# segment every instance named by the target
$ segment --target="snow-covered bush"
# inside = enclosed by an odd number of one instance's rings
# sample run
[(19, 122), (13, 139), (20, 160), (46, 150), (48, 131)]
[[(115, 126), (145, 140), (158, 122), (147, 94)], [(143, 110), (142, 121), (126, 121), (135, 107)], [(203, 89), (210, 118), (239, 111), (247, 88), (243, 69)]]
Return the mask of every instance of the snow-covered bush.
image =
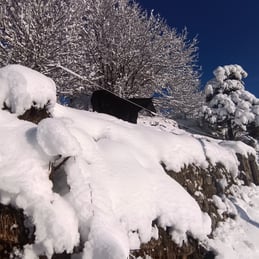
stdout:
[(202, 113), (204, 119), (212, 129), (216, 130), (218, 134), (227, 139), (235, 139), (247, 134), (248, 128), (257, 127), (259, 118), (259, 99), (249, 92), (245, 90), (243, 78), (247, 77), (247, 74), (240, 65), (227, 65), (222, 67), (220, 65), (214, 72), (215, 77), (206, 84), (205, 92), (206, 98), (206, 105), (203, 106)]

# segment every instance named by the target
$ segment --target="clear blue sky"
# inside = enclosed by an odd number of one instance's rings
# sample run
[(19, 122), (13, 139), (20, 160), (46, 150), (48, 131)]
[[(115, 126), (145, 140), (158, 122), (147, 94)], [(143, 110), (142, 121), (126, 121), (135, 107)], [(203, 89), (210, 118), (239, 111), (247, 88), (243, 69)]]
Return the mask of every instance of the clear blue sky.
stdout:
[(202, 84), (204, 85), (207, 81), (213, 77), (213, 71), (218, 65), (238, 64), (242, 66), (244, 70), (248, 73), (248, 77), (244, 80), (245, 84), (245, 88), (259, 98), (259, 0), (220, 0), (216, 1), (204, 0), (137, 0), (143, 9), (150, 10), (152, 9), (163, 17), (171, 27), (175, 27), (180, 31), (186, 26), (189, 33), (189, 39), (197, 35), (199, 42), (199, 63), (202, 67)]

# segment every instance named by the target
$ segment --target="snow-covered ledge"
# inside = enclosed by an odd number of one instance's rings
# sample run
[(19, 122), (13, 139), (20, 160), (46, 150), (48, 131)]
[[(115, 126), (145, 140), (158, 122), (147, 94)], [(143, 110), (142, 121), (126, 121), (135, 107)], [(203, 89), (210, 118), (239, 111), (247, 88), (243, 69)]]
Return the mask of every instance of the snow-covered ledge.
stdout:
[(40, 119), (45, 118), (51, 116), (54, 107), (56, 102), (56, 86), (53, 80), (36, 71), (18, 64), (14, 64), (6, 66), (0, 69), (0, 108), (9, 110), (12, 113), (16, 114), (19, 118), (32, 121), (38, 123)]

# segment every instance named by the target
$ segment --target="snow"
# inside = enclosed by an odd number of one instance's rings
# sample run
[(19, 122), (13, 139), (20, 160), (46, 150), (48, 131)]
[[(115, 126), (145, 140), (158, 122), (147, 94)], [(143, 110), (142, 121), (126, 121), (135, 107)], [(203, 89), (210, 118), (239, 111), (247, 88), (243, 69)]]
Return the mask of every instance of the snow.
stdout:
[(219, 226), (214, 233), (213, 239), (209, 239), (209, 245), (216, 250), (217, 254), (216, 259), (239, 259), (246, 258), (250, 259), (259, 258), (259, 242), (258, 238), (259, 218), (259, 186), (244, 186), (242, 187), (237, 187), (232, 190), (234, 196), (232, 201), (235, 206), (236, 212), (237, 214), (236, 219), (227, 219), (224, 223), (222, 222)]
[(53, 254), (53, 251), (62, 251), (66, 249), (71, 252), (73, 248), (79, 241), (78, 226), (78, 220), (74, 211), (69, 208), (71, 207), (62, 197), (52, 192), (52, 184), (49, 178), (49, 157), (43, 153), (37, 142), (36, 134), (37, 128), (34, 124), (24, 121), (20, 121), (12, 114), (10, 114), (6, 111), (1, 111), (0, 121), (1, 125), (0, 132), (1, 136), (0, 143), (0, 192), (1, 202), (5, 204), (11, 204), (23, 209), (25, 214), (33, 219), (36, 229), (35, 233), (36, 237), (37, 249), (39, 253), (44, 251), (48, 255)]
[[(168, 169), (179, 171), (185, 163), (196, 162), (207, 167), (206, 159), (203, 152), (195, 152), (195, 148), (202, 150), (199, 141), (189, 136), (177, 136), (164, 132), (161, 136), (161, 132), (142, 126), (138, 126), (123, 122), (106, 115), (94, 114), (89, 112), (76, 110), (56, 105), (54, 112), (55, 118), (62, 118), (66, 115), (71, 128), (77, 128), (76, 132), (80, 130), (81, 136), (77, 135), (79, 143), (84, 141), (83, 130), (87, 137), (88, 146), (97, 155), (86, 153), (85, 157), (88, 163), (80, 159), (72, 161), (68, 166), (79, 167), (78, 171), (82, 172), (82, 179), (85, 183), (85, 192), (92, 193), (92, 197), (85, 195), (76, 199), (79, 207), (75, 210), (80, 211), (82, 203), (91, 205), (91, 199), (94, 200), (95, 208), (93, 213), (101, 209), (105, 214), (106, 222), (108, 217), (114, 220), (114, 212), (119, 221), (123, 221), (126, 232), (134, 231), (139, 233), (139, 242), (146, 242), (152, 238), (152, 221), (158, 219), (160, 225), (164, 227), (174, 225), (176, 226), (175, 231), (172, 235), (175, 241), (180, 244), (186, 238), (185, 234), (187, 230), (196, 237), (202, 237), (210, 231), (210, 220), (206, 214), (202, 214), (197, 204), (178, 183), (165, 174), (161, 162), (165, 163)], [(71, 187), (71, 194), (75, 197), (79, 187), (73, 187), (78, 179), (78, 175), (74, 180), (76, 169), (71, 169), (72, 173), (68, 169), (68, 180)], [(82, 171), (88, 172), (95, 171), (88, 177)], [(173, 163), (170, 159), (170, 155), (175, 158)], [(194, 214), (189, 214), (188, 210), (192, 210)], [(90, 136), (96, 141), (89, 141)], [(192, 224), (192, 220), (196, 220), (196, 224)], [(105, 198), (105, 208), (102, 206)], [(182, 205), (178, 204), (180, 199)], [(144, 211), (149, 211), (148, 215)], [(112, 222), (108, 225), (116, 224)], [(107, 189), (107, 185), (111, 188)]]
[(41, 121), (38, 125), (37, 132), (36, 136), (38, 143), (42, 149), (47, 155), (52, 156), (60, 155), (64, 157), (79, 155), (80, 151), (80, 144), (76, 139), (69, 131), (66, 127), (65, 123), (60, 120), (54, 118), (50, 118)]
[(21, 115), (28, 109), (32, 106), (36, 108), (44, 108), (46, 105), (50, 113), (56, 101), (56, 88), (55, 84), (53, 80), (36, 71), (26, 67), (20, 65), (12, 64), (14, 65), (9, 65), (0, 69), (0, 108), (4, 108), (4, 104), (14, 113)]
[(247, 77), (248, 75), (246, 71), (239, 65), (227, 65), (225, 66), (220, 66), (216, 69), (213, 72), (213, 73), (218, 81), (222, 83), (231, 76), (232, 77), (233, 77), (237, 80), (241, 81), (242, 79)]
[[(178, 128), (175, 122), (160, 118), (144, 119), (137, 125), (122, 121), (111, 116), (73, 109), (56, 104), (53, 95), (54, 84), (44, 84), (45, 80), (51, 82), (43, 76), (19, 66), (15, 68), (15, 73), (10, 66), (0, 70), (1, 79), (9, 82), (0, 91), (0, 101), (12, 104), (13, 115), (6, 110), (0, 110), (0, 202), (21, 208), (35, 226), (35, 243), (24, 247), (23, 259), (37, 258), (41, 254), (45, 254), (50, 258), (53, 253), (70, 252), (79, 244), (79, 239), (84, 245), (83, 253), (74, 256), (81, 259), (128, 259), (130, 249), (135, 249), (152, 238), (158, 238), (158, 229), (151, 224), (155, 221), (162, 228), (171, 228), (171, 238), (179, 245), (186, 241), (187, 233), (207, 245), (217, 253), (217, 258), (244, 258), (235, 256), (244, 255), (251, 259), (259, 256), (257, 239), (259, 216), (258, 212), (259, 188), (254, 186), (233, 190), (233, 201), (223, 201), (217, 196), (213, 197), (214, 202), (222, 212), (232, 206), (236, 205), (236, 220), (228, 220), (218, 228), (213, 239), (207, 238), (211, 231), (211, 220), (207, 213), (202, 212), (198, 204), (181, 185), (166, 174), (164, 168), (178, 172), (186, 165), (194, 164), (206, 169), (210, 163), (215, 165), (220, 161), (235, 178), (239, 174), (238, 163), (235, 153), (255, 154), (255, 150), (240, 142), (221, 141), (190, 133)], [(44, 119), (37, 125), (26, 121), (18, 120), (16, 116), (29, 107), (33, 99), (40, 106), (51, 100), (52, 118)], [(66, 161), (65, 166), (50, 178), (51, 166), (57, 166)], [(19, 86), (22, 93), (13, 102), (13, 87)], [(46, 89), (45, 95), (35, 90), (36, 85), (41, 87), (45, 85)], [(252, 236), (243, 234), (247, 232)]]

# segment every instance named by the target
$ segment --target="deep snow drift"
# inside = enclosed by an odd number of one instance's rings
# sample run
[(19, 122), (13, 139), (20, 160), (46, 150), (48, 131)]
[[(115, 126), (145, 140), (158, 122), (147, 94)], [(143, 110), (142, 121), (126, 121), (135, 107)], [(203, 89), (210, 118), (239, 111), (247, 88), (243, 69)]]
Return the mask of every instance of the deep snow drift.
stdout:
[[(9, 78), (0, 87), (6, 90), (0, 92), (0, 100), (12, 103), (12, 114), (5, 110), (0, 110), (0, 201), (4, 204), (12, 204), (22, 209), (36, 226), (36, 237), (35, 244), (26, 246), (23, 258), (29, 259), (36, 258), (38, 254), (45, 254), (50, 257), (54, 252), (72, 252), (73, 247), (79, 244), (79, 237), (84, 244), (84, 252), (78, 256), (85, 259), (123, 259), (128, 257), (130, 249), (138, 249), (141, 242), (148, 242), (152, 237), (157, 238), (159, 232), (151, 224), (156, 219), (160, 227), (172, 227), (171, 237), (176, 243), (181, 244), (187, 233), (200, 240), (215, 250), (220, 258), (255, 258), (259, 256), (259, 240), (257, 242), (259, 215), (256, 211), (259, 194), (259, 190), (256, 186), (237, 188), (234, 202), (238, 215), (237, 220), (230, 220), (218, 228), (216, 237), (210, 241), (207, 236), (211, 230), (209, 215), (201, 211), (196, 201), (174, 180), (166, 174), (161, 163), (168, 168), (178, 172), (184, 165), (193, 163), (204, 168), (208, 166), (207, 158), (215, 165), (220, 160), (234, 177), (238, 174), (238, 162), (234, 152), (238, 151), (245, 154), (256, 152), (240, 142), (229, 142), (211, 139), (197, 135), (192, 135), (159, 118), (154, 118), (156, 123), (135, 125), (122, 121), (110, 116), (64, 107), (55, 103), (53, 81), (33, 71), (18, 67), (19, 73), (9, 74), (9, 70), (16, 70), (12, 67), (0, 71), (1, 78)], [(50, 99), (53, 118), (43, 119), (38, 125), (16, 119), (22, 110), (27, 108), (28, 98), (38, 101), (44, 106)], [(65, 157), (70, 157), (53, 183), (49, 178), (51, 164), (58, 165)], [(37, 93), (37, 75), (41, 87), (47, 90)], [(215, 196), (215, 202), (221, 210), (224, 205)], [(13, 94), (21, 91), (21, 98), (13, 98)]]

